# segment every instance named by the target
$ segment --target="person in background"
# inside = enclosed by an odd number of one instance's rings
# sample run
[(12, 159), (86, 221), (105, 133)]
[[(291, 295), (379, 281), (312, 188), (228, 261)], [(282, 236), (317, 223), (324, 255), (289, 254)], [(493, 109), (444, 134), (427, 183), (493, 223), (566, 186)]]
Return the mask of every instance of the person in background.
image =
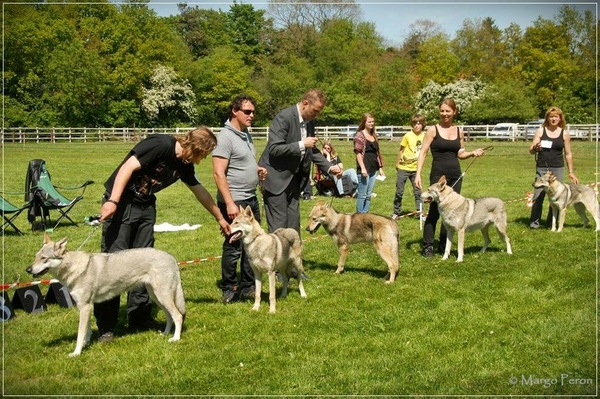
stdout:
[[(194, 167), (211, 152), (217, 143), (217, 139), (211, 130), (206, 127), (200, 127), (182, 135), (152, 134), (135, 145), (105, 183), (105, 191), (100, 213), (100, 221), (104, 222), (101, 246), (102, 252), (109, 253), (131, 248), (154, 247), (154, 227), (156, 219), (156, 193), (180, 180), (187, 186), (204, 208), (210, 212), (220, 226), (222, 235), (228, 235), (230, 230), (229, 225), (225, 220), (211, 196), (196, 177)], [(144, 286), (129, 290), (127, 304), (128, 325), (130, 329), (140, 330), (158, 327), (152, 317), (152, 309), (149, 296)], [(120, 295), (110, 300), (94, 304), (94, 314), (97, 321), (99, 342), (111, 342), (118, 319)]]
[(362, 115), (361, 121), (354, 139), (354, 151), (356, 155), (357, 167), (357, 173), (359, 178), (357, 193), (356, 213), (367, 213), (369, 210), (377, 173), (384, 178), (383, 161), (380, 151), (376, 133), (374, 116), (368, 112)]
[(355, 169), (351, 168), (344, 170), (343, 164), (335, 149), (329, 140), (323, 144), (322, 153), (330, 163), (333, 166), (338, 166), (342, 171), (342, 175), (339, 179), (336, 175), (331, 176), (335, 183), (339, 195), (342, 196), (344, 195), (343, 181), (342, 178), (347, 175), (356, 187), (358, 184), (358, 177)]
[[(229, 108), (229, 117), (224, 126), (217, 137), (217, 144), (212, 153), (213, 165), (213, 174), (217, 188), (217, 204), (224, 219), (230, 224), (239, 214), (239, 207), (250, 207), (256, 220), (260, 223), (260, 207), (256, 192), (260, 180), (264, 180), (266, 176), (266, 168), (258, 167), (256, 159), (256, 150), (251, 136), (248, 131), (256, 114), (256, 103), (252, 97), (245, 95), (240, 95), (233, 100)], [(222, 292), (222, 303), (228, 303), (241, 299), (254, 298), (255, 291), (254, 284), (254, 274), (249, 261), (244, 252), (241, 239), (231, 244), (226, 236), (222, 246), (221, 269), (222, 278), (220, 284)], [(238, 283), (237, 270), (238, 259), (240, 262), (240, 280)]]
[(397, 173), (396, 190), (394, 201), (394, 210), (391, 218), (395, 220), (401, 216), (403, 195), (406, 181), (410, 180), (412, 185), (415, 201), (416, 211), (418, 215), (422, 208), (421, 189), (416, 186), (415, 182), (417, 167), (417, 160), (421, 150), (423, 139), (423, 130), (426, 124), (425, 119), (422, 115), (416, 115), (411, 118), (412, 130), (404, 135), (402, 139), (397, 157), (396, 164)]
[[(569, 174), (569, 178), (572, 183), (578, 184), (579, 180), (574, 172), (573, 159), (570, 140), (570, 134), (565, 128), (566, 124), (564, 115), (560, 108), (552, 106), (548, 109), (541, 127), (536, 130), (529, 150), (530, 154), (534, 154), (536, 159), (536, 180), (548, 171), (552, 171), (561, 182), (564, 178), (564, 164), (566, 159)], [(539, 228), (545, 194), (542, 188), (535, 188), (533, 196), (533, 204), (530, 217), (530, 228), (535, 229)], [(550, 227), (551, 213), (549, 209), (546, 225)]]
[[(456, 102), (451, 98), (445, 98), (439, 106), (439, 122), (427, 129), (417, 163), (415, 186), (422, 190), (421, 174), (427, 153), (431, 148), (432, 158), (432, 164), (430, 174), (430, 184), (435, 184), (444, 174), (448, 185), (452, 187), (455, 192), (460, 193), (462, 185), (461, 171), (459, 159), (466, 159), (472, 157), (480, 157), (485, 152), (480, 148), (473, 151), (466, 151), (464, 144), (464, 135), (463, 130), (454, 124), (454, 119), (457, 114)], [(423, 256), (430, 258), (434, 256), (433, 246), (436, 226), (440, 215), (437, 204), (433, 201), (429, 206), (429, 211), (424, 223), (423, 234)], [(442, 223), (439, 236), (438, 251), (443, 252), (446, 242), (447, 232)]]
[(320, 89), (311, 89), (304, 94), (300, 102), (280, 111), (275, 117), (271, 123), (266, 147), (259, 161), (259, 165), (266, 168), (268, 174), (264, 183), (263, 194), (268, 231), (272, 232), (279, 228), (293, 228), (300, 233), (300, 215), (299, 202), (300, 194), (310, 178), (311, 161), (322, 170), (334, 175), (342, 175), (339, 167), (331, 165), (316, 147), (318, 139), (315, 135), (314, 119), (318, 116), (326, 104), (326, 96)]

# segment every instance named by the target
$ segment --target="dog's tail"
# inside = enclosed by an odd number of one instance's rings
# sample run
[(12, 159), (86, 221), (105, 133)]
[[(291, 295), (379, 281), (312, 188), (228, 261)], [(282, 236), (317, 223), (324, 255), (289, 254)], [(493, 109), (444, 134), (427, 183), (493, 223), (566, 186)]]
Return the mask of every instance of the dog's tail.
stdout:
[(184, 295), (183, 290), (180, 280), (177, 285), (177, 286), (175, 294), (175, 305), (184, 318), (185, 320), (186, 310)]

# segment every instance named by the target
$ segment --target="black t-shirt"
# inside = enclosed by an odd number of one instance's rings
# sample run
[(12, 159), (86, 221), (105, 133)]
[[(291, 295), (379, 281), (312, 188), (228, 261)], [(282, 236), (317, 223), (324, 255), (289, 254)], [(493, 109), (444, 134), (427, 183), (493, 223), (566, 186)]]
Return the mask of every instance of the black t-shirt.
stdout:
[(105, 183), (106, 190), (111, 193), (117, 173), (124, 162), (132, 156), (136, 157), (141, 165), (141, 169), (134, 172), (124, 191), (122, 198), (137, 203), (154, 203), (156, 199), (154, 194), (181, 179), (185, 183), (190, 186), (194, 186), (200, 183), (196, 178), (193, 164), (187, 164), (177, 159), (175, 149), (176, 139), (172, 136), (164, 134), (153, 134), (135, 145), (119, 166)]

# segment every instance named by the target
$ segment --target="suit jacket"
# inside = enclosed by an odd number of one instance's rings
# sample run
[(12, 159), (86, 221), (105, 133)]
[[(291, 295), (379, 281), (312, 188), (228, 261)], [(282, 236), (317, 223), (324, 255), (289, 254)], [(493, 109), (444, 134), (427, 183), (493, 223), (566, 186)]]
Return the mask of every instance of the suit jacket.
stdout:
[[(306, 148), (303, 156), (297, 142), (302, 141), (298, 109), (296, 104), (277, 113), (269, 128), (269, 135), (267, 145), (259, 161), (259, 165), (267, 168), (268, 174), (263, 188), (274, 195), (281, 194), (289, 185), (293, 177), (297, 176), (301, 189), (306, 185), (310, 176), (311, 161), (323, 170), (327, 170), (332, 166), (316, 147), (312, 148)], [(315, 130), (314, 121), (309, 121), (306, 125), (307, 136), (315, 137)]]

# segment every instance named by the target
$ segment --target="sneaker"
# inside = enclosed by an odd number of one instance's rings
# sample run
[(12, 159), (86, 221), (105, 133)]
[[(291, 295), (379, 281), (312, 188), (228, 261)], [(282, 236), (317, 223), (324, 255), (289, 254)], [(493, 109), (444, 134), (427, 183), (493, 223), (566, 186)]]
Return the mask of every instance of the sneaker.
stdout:
[(530, 228), (533, 229), (538, 229), (540, 226), (539, 221), (535, 221), (530, 223)]
[(223, 292), (222, 299), (221, 298), (222, 303), (226, 304), (238, 301), (239, 297), (237, 291), (228, 290)]
[(378, 197), (377, 196), (377, 194), (373, 192), (370, 196), (372, 198)]
[(250, 299), (254, 300), (255, 298), (255, 286), (250, 286), (252, 287), (248, 287), (241, 290), (240, 298), (243, 300), (250, 300)]
[(108, 331), (99, 335), (97, 340), (98, 340), (99, 343), (109, 343), (113, 341), (114, 339), (114, 335), (112, 332)]
[(427, 246), (423, 248), (423, 250), (422, 255), (427, 258), (433, 258), (434, 256), (434, 251), (432, 246)]

